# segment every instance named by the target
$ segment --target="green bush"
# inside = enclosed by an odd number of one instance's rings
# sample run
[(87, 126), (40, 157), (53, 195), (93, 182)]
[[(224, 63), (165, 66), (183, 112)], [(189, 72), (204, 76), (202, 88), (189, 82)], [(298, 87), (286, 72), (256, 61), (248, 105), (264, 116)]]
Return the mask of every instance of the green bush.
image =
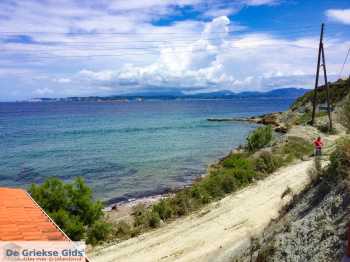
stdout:
[(272, 173), (282, 165), (283, 160), (279, 157), (267, 151), (265, 151), (260, 154), (260, 155), (256, 160), (255, 164), (255, 168), (257, 172), (260, 172), (266, 174), (270, 174)]
[(133, 230), (132, 226), (128, 223), (122, 220), (123, 221), (118, 222), (117, 226), (116, 224), (115, 235), (116, 237), (122, 239), (128, 238), (132, 236), (133, 234)]
[(140, 205), (135, 206), (133, 211), (134, 219), (134, 226), (137, 228), (144, 229), (149, 228), (153, 228), (157, 227), (160, 223), (160, 217), (159, 213), (154, 210), (147, 208), (142, 204), (138, 204)]
[(273, 136), (272, 128), (269, 124), (268, 126), (260, 127), (251, 132), (247, 138), (247, 143), (246, 147), (249, 152), (254, 152), (258, 150), (267, 146), (272, 140)]
[(306, 112), (298, 116), (295, 122), (298, 125), (304, 125), (308, 124), (311, 121), (312, 117), (312, 116), (311, 112)]
[(334, 128), (330, 129), (330, 127), (328, 123), (323, 123), (325, 124), (318, 125), (317, 128), (320, 132), (327, 134), (336, 134), (336, 132)]
[[(250, 184), (257, 178), (261, 177), (261, 173), (265, 174), (269, 174), (273, 172), (282, 165), (287, 163), (296, 157), (301, 157), (305, 154), (312, 154), (313, 146), (306, 141), (297, 137), (290, 137), (287, 143), (283, 146), (279, 146), (271, 153), (266, 151), (255, 155), (244, 153), (233, 153), (223, 159), (211, 169), (208, 175), (196, 181), (192, 186), (179, 191), (169, 198), (161, 200), (152, 206), (147, 208), (143, 205), (138, 205), (133, 208), (134, 228), (130, 229), (126, 224), (122, 224), (118, 230), (116, 236), (120, 238), (126, 235), (135, 236), (141, 232), (160, 225), (161, 220), (166, 221), (170, 219), (186, 215), (196, 210), (205, 204), (222, 198), (227, 194), (233, 192)], [(262, 132), (265, 142), (258, 145), (269, 143), (271, 139), (272, 132), (271, 127), (264, 127), (257, 132), (259, 137)], [(287, 155), (286, 159), (281, 158), (285, 154)]]
[(207, 191), (202, 187), (204, 186), (199, 186), (198, 184), (194, 184), (191, 189), (191, 195), (193, 199), (194, 197), (195, 201), (197, 201), (199, 205), (202, 204), (206, 204), (210, 202), (210, 196)]
[(87, 235), (87, 243), (90, 244), (94, 245), (98, 244), (103, 241), (109, 238), (110, 234), (111, 234), (112, 226), (109, 224), (101, 220), (98, 220), (88, 228)]
[(176, 193), (176, 194), (172, 199), (172, 205), (176, 216), (182, 216), (187, 214), (192, 210), (190, 193), (188, 189), (184, 189)]
[[(335, 82), (334, 82), (329, 85), (330, 103), (333, 105), (339, 102), (340, 101), (349, 94), (350, 86), (350, 76), (348, 79), (344, 80), (340, 79)], [(299, 109), (303, 106), (305, 106), (312, 103), (314, 95), (314, 90), (308, 92), (296, 100), (290, 108), (294, 111)], [(319, 104), (325, 103), (327, 100), (327, 96), (326, 87), (325, 89), (323, 85), (318, 89), (317, 94), (317, 98), (316, 103)]]
[(346, 127), (348, 133), (350, 133), (350, 96), (349, 94), (346, 100), (341, 111), (341, 121), (343, 126)]
[(333, 172), (331, 173), (337, 174), (342, 176), (346, 176), (350, 174), (350, 140), (349, 138), (339, 141), (338, 143), (335, 151), (331, 154), (330, 159), (330, 163), (329, 170)]
[(280, 147), (275, 150), (275, 153), (277, 153), (285, 157), (284, 162), (285, 160), (285, 164), (294, 160), (295, 159), (301, 159), (305, 156), (311, 156), (313, 152), (313, 146), (311, 142), (299, 137), (297, 137), (289, 136), (287, 142)]
[(163, 221), (170, 219), (173, 215), (173, 209), (171, 205), (169, 200), (167, 199), (161, 199), (157, 204), (153, 205), (153, 212), (157, 212), (160, 218), (160, 219), (165, 220)]
[(160, 217), (158, 213), (153, 211), (149, 212), (149, 225), (151, 228), (155, 228), (159, 226), (160, 224)]
[(222, 160), (221, 163), (224, 168), (229, 168), (246, 169), (244, 170), (250, 169), (252, 168), (252, 164), (247, 157), (247, 155), (243, 153), (233, 153), (235, 154), (231, 154), (227, 157)]
[(107, 228), (108, 226), (103, 220), (102, 203), (93, 201), (91, 189), (87, 186), (82, 178), (77, 178), (74, 182), (66, 184), (62, 181), (56, 178), (50, 178), (41, 185), (31, 185), (29, 192), (33, 198), (48, 214), (69, 237), (73, 240), (80, 240), (87, 237), (87, 242), (93, 242), (96, 240), (100, 241), (100, 235), (92, 235), (97, 232), (91, 228), (104, 225)]

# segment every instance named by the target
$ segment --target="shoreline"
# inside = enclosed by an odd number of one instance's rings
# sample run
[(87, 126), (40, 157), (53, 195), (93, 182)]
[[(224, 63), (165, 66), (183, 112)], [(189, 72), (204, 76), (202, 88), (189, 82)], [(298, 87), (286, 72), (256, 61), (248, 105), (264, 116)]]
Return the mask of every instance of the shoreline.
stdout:
[[(110, 199), (103, 202), (105, 206), (104, 211), (109, 212), (117, 210), (123, 210), (127, 209), (131, 211), (133, 207), (139, 204), (145, 205), (146, 207), (161, 200), (161, 199), (166, 198), (187, 187), (192, 186), (195, 181), (207, 175), (209, 170), (212, 165), (214, 165), (223, 159), (231, 153), (240, 149), (241, 145), (239, 145), (232, 149), (221, 157), (217, 159), (212, 161), (209, 165), (206, 172), (194, 179), (190, 182), (176, 188), (166, 188), (159, 190), (150, 191), (142, 192), (133, 196), (128, 197), (127, 195)], [(279, 118), (283, 112), (272, 112), (270, 113), (248, 117), (216, 118), (207, 118), (207, 122), (246, 122), (263, 126), (267, 125), (271, 125), (276, 133), (282, 134), (282, 135), (287, 133), (287, 128), (281, 125)]]
[[(121, 210), (125, 213), (126, 208), (130, 213), (133, 207), (139, 204), (143, 204), (147, 207), (163, 199), (173, 195), (177, 192), (187, 187), (191, 187), (197, 180), (202, 178), (208, 175), (209, 168), (219, 162), (233, 152), (238, 151), (242, 145), (238, 145), (237, 147), (233, 148), (228, 152), (221, 157), (217, 158), (210, 163), (205, 171), (200, 175), (188, 183), (178, 187), (174, 188), (166, 188), (159, 190), (141, 192), (129, 197), (128, 198), (128, 194), (122, 196), (109, 199), (101, 202), (104, 204), (103, 212), (109, 212)], [(240, 120), (242, 121), (249, 122), (253, 124), (264, 125), (268, 124), (259, 123), (252, 121)], [(242, 118), (243, 119), (255, 119), (263, 116), (252, 116), (254, 117)], [(277, 113), (271, 113), (267, 115), (276, 114)], [(207, 119), (208, 122), (212, 120)]]

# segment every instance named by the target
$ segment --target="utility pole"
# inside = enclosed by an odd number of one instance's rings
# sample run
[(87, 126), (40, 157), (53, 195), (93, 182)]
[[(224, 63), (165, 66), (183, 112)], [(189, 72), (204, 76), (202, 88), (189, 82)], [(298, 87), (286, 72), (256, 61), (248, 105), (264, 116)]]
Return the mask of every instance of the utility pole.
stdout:
[[(322, 23), (321, 28), (320, 39), (319, 44), (318, 57), (316, 75), (314, 92), (313, 99), (313, 105), (312, 116), (311, 125), (314, 125), (315, 119), (316, 108), (316, 104), (318, 88), (319, 80), (320, 66), (324, 67), (323, 68), (324, 78), (326, 91), (327, 109), (329, 121), (329, 131), (333, 130), (332, 129), (332, 123), (331, 112), (329, 94), (329, 88), (327, 76), (326, 66), (324, 50), (323, 42), (324, 28), (324, 23)], [(322, 60), (322, 66), (321, 63), (321, 58)]]
[(332, 122), (331, 112), (331, 108), (329, 96), (329, 88), (327, 75), (326, 64), (324, 51), (323, 42), (322, 44), (322, 56), (323, 64), (322, 64), (324, 75), (325, 82), (326, 94), (327, 106), (327, 110), (329, 121), (329, 132), (332, 131), (333, 127)]

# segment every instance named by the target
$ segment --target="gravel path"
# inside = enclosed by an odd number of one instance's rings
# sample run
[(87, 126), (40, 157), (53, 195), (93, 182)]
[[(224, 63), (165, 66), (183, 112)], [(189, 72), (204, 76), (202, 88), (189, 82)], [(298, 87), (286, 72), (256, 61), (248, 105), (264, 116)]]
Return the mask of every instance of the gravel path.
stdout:
[(307, 160), (281, 169), (274, 174), (261, 181), (208, 206), (197, 212), (185, 218), (179, 219), (158, 229), (109, 247), (101, 249), (89, 255), (92, 260), (104, 262), (113, 261), (129, 262), (182, 261), (230, 261), (233, 255), (239, 253), (241, 249), (247, 246), (252, 236), (261, 233), (271, 220), (277, 217), (282, 206), (291, 199), (291, 195), (281, 197), (289, 187), (294, 194), (300, 192), (309, 182), (308, 170), (313, 164), (313, 160)]

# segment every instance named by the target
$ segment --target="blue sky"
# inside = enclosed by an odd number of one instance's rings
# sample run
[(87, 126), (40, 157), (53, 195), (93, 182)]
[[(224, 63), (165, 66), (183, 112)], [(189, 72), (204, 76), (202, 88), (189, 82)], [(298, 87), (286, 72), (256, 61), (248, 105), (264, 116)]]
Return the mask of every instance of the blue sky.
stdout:
[[(220, 1), (180, 0), (97, 0), (93, 1), (75, 0), (2, 0), (0, 6), (0, 101), (22, 100), (38, 97), (56, 97), (121, 94), (144, 90), (177, 90), (189, 93), (223, 90), (241, 91), (254, 90), (267, 90), (284, 87), (302, 87), (309, 88), (313, 86), (319, 33), (321, 21), (326, 24), (325, 46), (327, 63), (330, 79), (337, 79), (350, 43), (350, 2), (346, 0), (307, 0), (242, 0)], [(342, 78), (350, 74), (350, 62), (343, 71)]]

